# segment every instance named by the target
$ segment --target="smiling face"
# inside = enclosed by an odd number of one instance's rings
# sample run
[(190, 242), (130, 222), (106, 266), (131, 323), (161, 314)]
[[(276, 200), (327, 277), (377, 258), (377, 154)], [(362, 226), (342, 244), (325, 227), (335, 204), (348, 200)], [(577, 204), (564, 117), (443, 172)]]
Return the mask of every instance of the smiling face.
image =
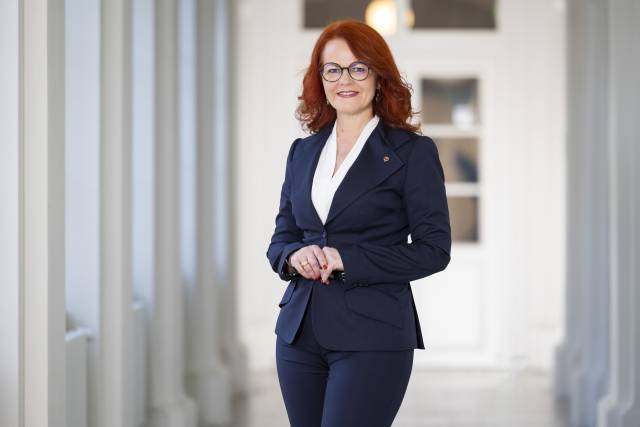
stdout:
[[(359, 114), (368, 109), (373, 113), (372, 101), (375, 95), (376, 81), (376, 75), (371, 68), (367, 77), (363, 80), (359, 81), (352, 78), (346, 69), (342, 71), (342, 76), (336, 82), (330, 82), (321, 77), (326, 97), (330, 103), (336, 110), (338, 114)], [(362, 60), (354, 56), (345, 40), (341, 38), (336, 38), (327, 42), (323, 50), (321, 57), (321, 64), (332, 63), (338, 64), (341, 67), (349, 67), (352, 63)], [(339, 92), (350, 91), (344, 95)]]

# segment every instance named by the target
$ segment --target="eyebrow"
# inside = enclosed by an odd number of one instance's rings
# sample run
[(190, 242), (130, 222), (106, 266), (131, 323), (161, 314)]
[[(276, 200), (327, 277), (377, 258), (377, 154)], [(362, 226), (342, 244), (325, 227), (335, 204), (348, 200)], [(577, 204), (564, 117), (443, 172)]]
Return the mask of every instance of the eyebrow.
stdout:
[[(341, 66), (342, 65), (337, 62), (331, 61), (326, 61), (328, 62), (321, 63), (320, 66), (322, 66), (330, 63), (335, 64), (339, 66)], [(366, 61), (358, 59), (357, 59), (348, 64), (349, 65), (356, 63), (362, 62), (360, 63), (366, 63)]]

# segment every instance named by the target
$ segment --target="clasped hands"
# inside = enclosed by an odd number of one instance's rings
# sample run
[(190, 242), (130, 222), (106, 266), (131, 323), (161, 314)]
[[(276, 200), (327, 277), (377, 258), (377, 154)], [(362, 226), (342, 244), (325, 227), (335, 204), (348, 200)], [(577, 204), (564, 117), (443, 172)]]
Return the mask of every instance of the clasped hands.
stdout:
[(325, 285), (329, 285), (329, 276), (334, 271), (343, 271), (344, 269), (341, 257), (337, 249), (326, 246), (323, 248), (315, 244), (300, 248), (292, 253), (289, 257), (289, 265), (293, 268), (306, 279), (319, 280)]

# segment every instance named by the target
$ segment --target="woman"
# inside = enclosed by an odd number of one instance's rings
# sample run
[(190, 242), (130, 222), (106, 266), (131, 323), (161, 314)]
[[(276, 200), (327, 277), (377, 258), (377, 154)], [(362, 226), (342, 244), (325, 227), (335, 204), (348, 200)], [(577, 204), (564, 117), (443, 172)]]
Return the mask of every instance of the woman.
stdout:
[(289, 284), (283, 296), (275, 329), (277, 372), (290, 423), (293, 427), (390, 426), (401, 404), (410, 377), (414, 348), (425, 349), (409, 282), (443, 270), (449, 264), (451, 239), (443, 172), (435, 144), (431, 138), (417, 134), (419, 127), (406, 122), (411, 118), (410, 87), (401, 78), (386, 42), (375, 30), (358, 21), (344, 19), (326, 27), (316, 42), (304, 80), (297, 117), (313, 135), (295, 140), (289, 149), (279, 209), (267, 256), (274, 271)]

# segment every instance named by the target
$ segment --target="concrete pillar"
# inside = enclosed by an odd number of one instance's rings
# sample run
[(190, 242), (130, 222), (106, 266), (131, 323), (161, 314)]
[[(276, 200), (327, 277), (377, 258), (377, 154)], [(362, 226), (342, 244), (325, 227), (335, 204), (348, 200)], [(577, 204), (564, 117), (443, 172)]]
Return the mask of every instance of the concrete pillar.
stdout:
[(132, 342), (131, 219), (131, 10), (128, 2), (67, 0), (66, 8), (67, 76), (67, 151), (66, 156), (67, 216), (67, 286), (66, 299), (69, 318), (73, 327), (87, 327), (93, 336), (88, 345), (88, 426), (132, 426), (131, 403), (132, 377), (131, 366)]
[(239, 340), (238, 319), (237, 280), (233, 275), (235, 258), (230, 255), (236, 253), (233, 239), (234, 221), (234, 191), (235, 185), (231, 165), (235, 164), (234, 157), (232, 111), (236, 111), (234, 104), (233, 93), (236, 59), (235, 41), (231, 30), (236, 15), (234, 11), (237, 3), (227, 0), (214, 0), (213, 91), (214, 95), (213, 116), (214, 127), (213, 131), (214, 233), (214, 262), (215, 282), (219, 288), (220, 302), (220, 333), (222, 344), (223, 358), (230, 370), (233, 380), (234, 395), (246, 395), (248, 384), (248, 356), (246, 348)]
[(17, 327), (24, 338), (19, 351), (22, 361), (23, 387), (19, 394), (23, 404), (22, 422), (25, 427), (50, 427), (66, 425), (65, 408), (65, 363), (64, 208), (64, 22), (64, 0), (26, 0), (20, 3), (22, 7), (22, 71), (21, 78), (22, 98), (16, 107), (21, 114), (21, 154), (19, 175), (21, 182), (20, 219), (20, 276), (18, 285), (22, 288), (21, 322)]
[(606, 391), (607, 375), (609, 300), (608, 262), (609, 250), (608, 240), (609, 224), (607, 199), (609, 193), (607, 176), (608, 166), (607, 138), (608, 128), (608, 52), (607, 35), (608, 31), (607, 8), (604, 2), (590, 0), (575, 2), (571, 5), (570, 18), (570, 52), (575, 52), (570, 59), (569, 74), (571, 103), (568, 147), (570, 210), (568, 217), (569, 263), (567, 282), (573, 290), (566, 299), (568, 313), (577, 310), (578, 317), (570, 329), (571, 337), (569, 350), (563, 357), (568, 358), (558, 365), (566, 383), (558, 389), (567, 393), (570, 400), (570, 418), (573, 426), (595, 426), (597, 417), (596, 409), (597, 403)]
[[(83, 403), (87, 406), (76, 417), (91, 426), (99, 425), (103, 389), (102, 378), (102, 354), (104, 350), (101, 340), (102, 329), (101, 325), (100, 248), (101, 193), (100, 180), (101, 74), (100, 65), (101, 49), (100, 0), (66, 0), (66, 52), (65, 99), (66, 129), (66, 154), (65, 163), (66, 185), (66, 225), (66, 308), (68, 319), (67, 330), (85, 329), (88, 339), (86, 345), (87, 356), (86, 367), (86, 396)], [(67, 366), (75, 366), (68, 362)]]
[(133, 341), (132, 329), (131, 228), (131, 19), (132, 11), (128, 1), (66, 0), (67, 36), (67, 151), (66, 155), (67, 201), (67, 286), (66, 299), (69, 318), (73, 327), (87, 327), (93, 335), (89, 342), (88, 409), (88, 426), (132, 426), (131, 391), (133, 387), (132, 365)]
[[(183, 212), (187, 214), (183, 220), (193, 223), (194, 227), (187, 224), (182, 228), (189, 234), (183, 237), (185, 252), (183, 267), (187, 289), (187, 386), (188, 392), (197, 403), (200, 423), (204, 425), (229, 425), (232, 415), (231, 408), (232, 387), (230, 374), (221, 360), (219, 332), (220, 311), (219, 290), (215, 283), (213, 215), (214, 210), (213, 177), (214, 160), (213, 119), (212, 108), (214, 96), (213, 87), (213, 41), (214, 19), (212, 2), (185, 0), (182, 4), (183, 35), (182, 52), (182, 87), (193, 92), (183, 94), (183, 166), (183, 182), (193, 184), (182, 188), (190, 193), (194, 191), (193, 197), (183, 198)], [(196, 119), (191, 124), (185, 121), (195, 114)], [(196, 133), (192, 134), (188, 129), (195, 126)], [(184, 31), (197, 28), (196, 32)]]
[(134, 416), (136, 426), (146, 426), (148, 407), (151, 407), (150, 388), (152, 371), (150, 325), (154, 314), (155, 265), (154, 259), (155, 206), (155, 115), (155, 21), (154, 0), (136, 0), (133, 4), (133, 71), (132, 100), (134, 120), (132, 124), (133, 140), (133, 207), (132, 230), (134, 303), (138, 308), (136, 319), (143, 320), (137, 323), (136, 334), (144, 343), (136, 355), (139, 365), (134, 396), (135, 403)]
[(132, 372), (133, 336), (132, 294), (131, 205), (132, 170), (131, 135), (131, 83), (132, 8), (129, 0), (103, 0), (101, 4), (101, 106), (100, 195), (100, 307), (101, 333), (99, 338), (101, 345), (101, 409), (96, 423), (91, 425), (104, 426), (133, 426), (132, 400), (133, 378)]
[(580, 359), (582, 347), (582, 334), (581, 329), (584, 313), (581, 296), (584, 277), (584, 245), (582, 235), (586, 227), (583, 211), (585, 204), (581, 181), (583, 173), (586, 151), (581, 148), (585, 132), (583, 127), (586, 114), (586, 94), (584, 90), (587, 84), (587, 75), (584, 71), (588, 47), (585, 42), (586, 24), (586, 9), (582, 2), (570, 0), (568, 5), (567, 70), (567, 86), (568, 90), (567, 121), (567, 218), (572, 218), (566, 222), (567, 236), (567, 256), (565, 305), (565, 337), (556, 352), (554, 389), (558, 398), (570, 399), (572, 373)]
[(196, 407), (184, 392), (184, 380), (185, 368), (183, 356), (184, 347), (183, 290), (180, 267), (179, 209), (180, 199), (179, 195), (180, 157), (179, 147), (178, 108), (179, 97), (178, 74), (179, 59), (178, 54), (178, 5), (176, 0), (159, 0), (155, 4), (155, 159), (154, 288), (150, 303), (151, 316), (150, 327), (150, 387), (151, 427), (194, 427), (196, 423)]
[(17, 1), (0, 1), (0, 94), (0, 128), (4, 134), (0, 148), (0, 202), (3, 206), (0, 210), (0, 249), (0, 287), (2, 294), (0, 301), (0, 341), (3, 347), (0, 357), (0, 426), (18, 426), (22, 419), (24, 398), (21, 386), (23, 376), (21, 372), (22, 360), (22, 316), (24, 312), (22, 301), (22, 282), (21, 253), (22, 241), (21, 231), (22, 223), (22, 171), (21, 126), (20, 107), (22, 102), (21, 95), (21, 48), (20, 41), (23, 24), (21, 20), (21, 3)]
[(610, 238), (611, 251), (610, 262), (611, 301), (610, 358), (610, 379), (608, 393), (598, 406), (598, 427), (631, 427), (640, 425), (640, 301), (638, 261), (640, 257), (640, 227), (637, 222), (640, 217), (640, 174), (637, 169), (640, 158), (640, 128), (638, 124), (638, 100), (640, 96), (640, 88), (637, 77), (640, 73), (640, 32), (637, 24), (640, 19), (640, 5), (634, 0), (609, 0), (609, 30), (610, 116), (609, 150), (610, 156), (610, 170), (609, 177), (611, 182), (610, 215), (611, 219)]
[(609, 305), (608, 258), (609, 254), (608, 235), (609, 230), (608, 205), (608, 156), (606, 144), (608, 128), (608, 105), (607, 34), (606, 3), (591, 1), (574, 1), (570, 6), (569, 21), (569, 105), (568, 168), (569, 209), (567, 225), (568, 230), (567, 309), (567, 339), (558, 355), (556, 370), (556, 394), (570, 399), (570, 418), (573, 426), (595, 426), (597, 417), (596, 404), (606, 391), (607, 377), (607, 356)]

